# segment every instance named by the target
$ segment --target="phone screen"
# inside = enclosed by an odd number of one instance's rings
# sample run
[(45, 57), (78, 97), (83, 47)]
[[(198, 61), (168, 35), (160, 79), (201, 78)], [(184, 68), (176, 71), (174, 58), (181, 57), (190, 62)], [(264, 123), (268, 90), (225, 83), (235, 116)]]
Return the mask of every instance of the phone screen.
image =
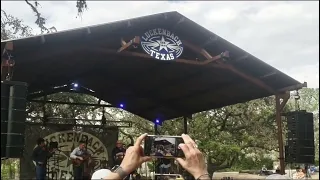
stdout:
[(145, 139), (144, 152), (145, 156), (150, 156), (160, 158), (166, 158), (185, 157), (183, 151), (177, 146), (181, 143), (183, 143), (183, 140), (181, 136), (162, 136), (152, 135), (148, 135)]

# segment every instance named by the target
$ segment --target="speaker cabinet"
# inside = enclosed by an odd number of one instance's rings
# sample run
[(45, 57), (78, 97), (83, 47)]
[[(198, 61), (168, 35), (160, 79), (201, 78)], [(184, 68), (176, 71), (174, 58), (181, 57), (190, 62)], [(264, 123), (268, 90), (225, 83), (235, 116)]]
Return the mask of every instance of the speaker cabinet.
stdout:
[(285, 161), (288, 163), (295, 163), (314, 164), (315, 153), (314, 136), (314, 125), (313, 114), (305, 111), (295, 111), (286, 114), (288, 131), (287, 136), (287, 144), (285, 147)]
[(314, 164), (315, 162), (315, 158), (314, 153), (315, 155), (315, 151), (314, 147), (304, 148), (292, 148), (288, 146), (285, 146), (285, 162), (290, 163), (307, 164)]
[(12, 158), (18, 158), (22, 157), (23, 153), (24, 145), (25, 127), (26, 115), (26, 106), (27, 88), (27, 84), (22, 82), (8, 81), (2, 81), (1, 84), (1, 157)]

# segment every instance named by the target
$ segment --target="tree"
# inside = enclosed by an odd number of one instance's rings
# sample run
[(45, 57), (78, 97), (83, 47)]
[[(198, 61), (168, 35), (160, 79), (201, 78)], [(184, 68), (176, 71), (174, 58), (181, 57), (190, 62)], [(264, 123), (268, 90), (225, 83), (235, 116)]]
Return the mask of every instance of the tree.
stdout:
[[(53, 31), (56, 31), (55, 27), (51, 27), (51, 28), (46, 27), (46, 18), (42, 16), (43, 15), (39, 12), (38, 7), (41, 6), (39, 2), (36, 0), (32, 3), (28, 0), (25, 0), (25, 1), (27, 4), (32, 10), (35, 14), (36, 18), (35, 24), (36, 23), (41, 30), (42, 33), (47, 32), (45, 33), (49, 33)], [(76, 17), (81, 17), (81, 16), (83, 13), (88, 7), (86, 1), (87, 0), (77, 0), (76, 3), (76, 7), (78, 11), (78, 16)]]
[(22, 20), (12, 16), (13, 15), (8, 14), (3, 10), (1, 10), (1, 40), (14, 39), (14, 38), (23, 37), (27, 37), (32, 35), (31, 31), (33, 30), (28, 26), (24, 24)]
[[(24, 24), (23, 24), (22, 20), (12, 16), (13, 15), (7, 14), (2, 8), (1, 11), (1, 40), (11, 39), (19, 37), (25, 37), (33, 35), (31, 33), (32, 29), (28, 26)], [(46, 21), (47, 19), (43, 16), (39, 10), (39, 7), (41, 7), (41, 4), (36, 0), (32, 2), (28, 0), (25, 0), (26, 3), (31, 9), (35, 14), (36, 18), (35, 23), (40, 29), (42, 34), (43, 33), (47, 33), (56, 32), (57, 30), (54, 26), (52, 27), (47, 27), (46, 25)], [(78, 11), (78, 13), (77, 17), (81, 17), (85, 10), (88, 8), (86, 0), (77, 0), (76, 3), (76, 7)]]
[[(272, 97), (270, 97), (222, 108), (214, 110), (206, 111), (194, 114), (193, 119), (189, 121), (188, 128), (189, 134), (198, 141), (199, 147), (206, 156), (207, 157), (208, 169), (211, 175), (215, 171), (231, 167), (243, 155), (250, 153), (259, 153), (273, 150), (277, 150), (274, 101)], [(164, 122), (160, 130), (161, 134), (180, 135), (183, 133), (183, 121), (181, 117), (176, 119)], [(137, 116), (131, 115), (134, 123), (134, 128), (129, 132), (132, 134), (138, 135), (144, 132), (153, 133), (153, 123), (143, 120)]]
[[(245, 155), (255, 154), (259, 158), (254, 161), (258, 164), (264, 159), (266, 154), (271, 154), (278, 151), (278, 146), (275, 117), (275, 102), (274, 97), (268, 97), (230, 106), (214, 110), (206, 111), (194, 114), (193, 118), (188, 124), (189, 134), (198, 141), (199, 147), (206, 156), (208, 165), (208, 170), (211, 174), (216, 171), (231, 167), (236, 164), (242, 163), (238, 161), (243, 159)], [(315, 122), (315, 144), (319, 144), (318, 134), (319, 132), (319, 110), (318, 106), (319, 98), (319, 89), (306, 89), (301, 90), (300, 105), (301, 109), (305, 109), (310, 112), (314, 112)], [(182, 119), (173, 120), (165, 122), (160, 133), (174, 135), (179, 135), (183, 133), (183, 126)], [(294, 100), (291, 98), (284, 110), (286, 112), (294, 110)], [(316, 159), (318, 160), (319, 157), (317, 148)], [(283, 122), (284, 128), (286, 130), (285, 122)], [(148, 129), (153, 128), (150, 124)]]

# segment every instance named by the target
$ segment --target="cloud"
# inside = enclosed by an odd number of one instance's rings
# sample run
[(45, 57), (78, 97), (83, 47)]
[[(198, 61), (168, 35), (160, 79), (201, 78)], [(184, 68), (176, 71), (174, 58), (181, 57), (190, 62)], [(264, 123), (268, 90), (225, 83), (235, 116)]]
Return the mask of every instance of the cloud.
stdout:
[[(54, 26), (59, 30), (63, 30), (92, 25), (147, 15), (168, 11), (177, 11), (208, 29), (252, 54), (262, 60), (282, 71), (302, 82), (307, 81), (310, 87), (319, 87), (319, 2), (315, 1), (252, 1), (248, 2), (244, 1), (235, 2), (221, 1), (194, 2), (190, 1), (177, 2), (173, 1), (146, 1), (142, 2), (134, 1), (88, 1), (89, 10), (84, 12), (82, 18), (76, 18), (77, 13), (76, 2), (72, 1), (40, 1), (41, 7), (41, 11), (47, 19), (47, 24), (49, 27)], [(33, 13), (24, 1), (1, 1), (2, 9), (15, 16), (21, 18), (35, 29), (37, 29), (34, 23), (35, 17)]]

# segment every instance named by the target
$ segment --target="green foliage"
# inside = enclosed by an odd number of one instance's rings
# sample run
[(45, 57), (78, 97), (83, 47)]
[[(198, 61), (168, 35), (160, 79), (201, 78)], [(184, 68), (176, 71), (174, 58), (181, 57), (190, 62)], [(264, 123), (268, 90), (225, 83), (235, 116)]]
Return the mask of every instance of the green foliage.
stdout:
[(32, 29), (28, 26), (24, 24), (22, 20), (12, 16), (13, 15), (8, 14), (3, 10), (1, 8), (1, 40), (14, 39), (14, 38), (31, 36), (32, 35), (31, 33)]
[[(269, 97), (244, 103), (213, 110), (203, 112), (195, 114), (189, 123), (188, 128), (189, 133), (193, 138), (197, 140), (200, 149), (204, 152), (207, 157), (209, 171), (213, 172), (221, 169), (230, 168), (234, 163), (239, 162), (239, 157), (245, 154), (254, 153), (268, 152), (272, 150), (277, 150), (276, 132), (274, 116), (275, 117), (274, 101), (272, 97)], [(161, 130), (162, 133), (167, 133), (171, 135), (180, 135), (183, 131), (182, 119), (177, 119), (175, 120), (165, 122)]]
[(242, 156), (242, 157), (239, 158), (239, 162), (238, 160), (232, 167), (232, 168), (227, 169), (228, 172), (228, 170), (233, 171), (250, 170), (259, 170), (261, 169), (263, 165), (265, 165), (267, 169), (273, 169), (273, 159), (267, 158), (266, 157), (258, 158)]
[[(12, 39), (20, 37), (25, 37), (30, 36), (32, 35), (30, 26), (26, 25), (23, 24), (21, 19), (16, 18), (11, 15), (6, 13), (5, 11), (1, 9), (1, 40)], [(31, 1), (29, 0), (25, 0), (26, 3), (31, 9), (34, 13), (36, 17), (35, 24), (40, 28), (41, 32), (42, 33), (46, 33), (57, 32), (57, 30), (54, 26), (50, 27), (47, 27), (46, 24), (47, 19), (45, 18), (39, 10), (39, 7), (41, 7), (40, 3), (36, 0)], [(75, 5), (77, 9), (78, 13), (77, 17), (81, 17), (84, 12), (84, 11), (88, 9), (87, 1), (85, 0), (77, 0)]]
[(149, 170), (153, 171), (155, 167), (155, 164), (152, 162), (148, 162), (147, 165)]
[(19, 159), (5, 159), (7, 160), (2, 160), (1, 165), (1, 179), (4, 180), (19, 179), (16, 177), (19, 177)]
[[(94, 119), (98, 116), (103, 114), (101, 114), (101, 109), (95, 108), (91, 106), (80, 106), (61, 104), (54, 104), (48, 103), (44, 105), (45, 109), (43, 108), (43, 104), (41, 103), (30, 103), (29, 106), (29, 111), (33, 113), (30, 114), (35, 117), (44, 116), (48, 117), (65, 118), (89, 119)], [(47, 96), (47, 100), (50, 101), (71, 102), (72, 103), (92, 103), (90, 104), (98, 103), (98, 99), (92, 96), (84, 94), (72, 93), (55, 93), (57, 94), (52, 94)], [(39, 101), (43, 98), (38, 98)], [(44, 115), (43, 110), (45, 110), (45, 114)]]
[[(260, 169), (263, 164), (272, 167), (272, 161), (276, 161), (277, 157), (269, 158), (262, 157), (266, 154), (277, 155), (278, 150), (277, 129), (275, 119), (275, 102), (274, 97), (268, 97), (230, 106), (219, 109), (207, 111), (195, 114), (192, 120), (188, 122), (188, 131), (191, 136), (197, 140), (200, 149), (204, 152), (208, 159), (209, 168), (213, 166), (212, 171), (233, 167), (237, 169)], [(316, 160), (319, 159), (317, 143), (319, 143), (318, 135), (319, 131), (319, 110), (318, 106), (319, 98), (319, 89), (311, 89), (305, 88), (300, 91), (300, 108), (314, 113), (315, 121)], [(164, 122), (160, 130), (162, 134), (179, 135), (183, 133), (183, 119), (179, 118)], [(135, 122), (139, 124), (137, 132), (152, 132), (153, 125), (138, 118)], [(292, 97), (283, 111), (294, 111), (294, 100)], [(244, 159), (244, 155), (251, 154), (260, 155), (260, 160)], [(284, 131), (286, 128), (284, 121)], [(241, 166), (242, 162), (245, 165)]]

